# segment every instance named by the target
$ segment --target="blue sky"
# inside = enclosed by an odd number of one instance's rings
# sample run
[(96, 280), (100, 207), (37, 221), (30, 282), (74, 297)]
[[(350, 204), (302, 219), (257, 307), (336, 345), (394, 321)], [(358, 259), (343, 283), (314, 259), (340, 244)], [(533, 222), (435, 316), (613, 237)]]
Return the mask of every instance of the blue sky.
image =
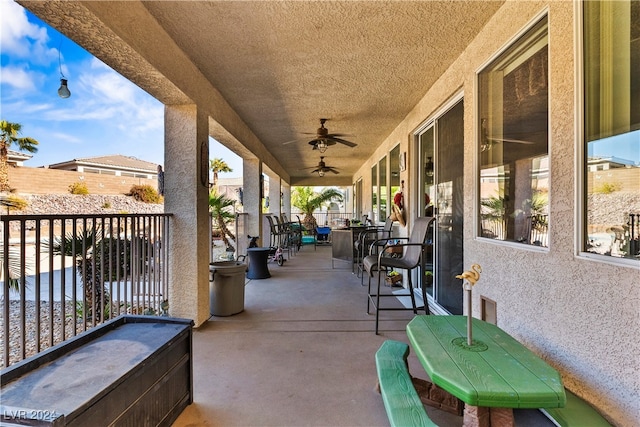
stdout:
[[(21, 136), (32, 137), (39, 141), (38, 152), (24, 165), (32, 167), (52, 164), (76, 158), (121, 154), (164, 165), (164, 110), (162, 104), (12, 0), (0, 0), (0, 119), (22, 124)], [(242, 161), (237, 156), (215, 141), (211, 140), (210, 157), (223, 158), (235, 171), (221, 176), (226, 177), (242, 176)], [(60, 69), (67, 80), (71, 98), (63, 99), (56, 94), (60, 84)]]

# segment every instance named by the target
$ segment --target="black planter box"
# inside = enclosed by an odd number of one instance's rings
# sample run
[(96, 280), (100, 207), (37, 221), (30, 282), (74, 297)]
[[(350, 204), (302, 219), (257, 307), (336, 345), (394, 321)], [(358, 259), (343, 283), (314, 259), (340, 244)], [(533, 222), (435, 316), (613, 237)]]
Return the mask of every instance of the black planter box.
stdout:
[(122, 316), (94, 328), (4, 370), (0, 376), (1, 386), (0, 425), (52, 426), (170, 426), (186, 406), (192, 403), (192, 320), (147, 316)]

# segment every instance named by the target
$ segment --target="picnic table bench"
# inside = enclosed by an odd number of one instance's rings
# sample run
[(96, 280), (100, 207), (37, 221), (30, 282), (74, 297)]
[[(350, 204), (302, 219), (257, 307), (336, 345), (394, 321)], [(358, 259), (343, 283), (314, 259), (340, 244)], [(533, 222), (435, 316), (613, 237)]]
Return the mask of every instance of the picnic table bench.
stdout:
[(398, 341), (386, 340), (375, 354), (380, 392), (382, 396), (386, 412), (392, 427), (397, 426), (437, 426), (428, 416), (421, 400), (413, 384), (407, 365), (407, 359), (409, 352), (409, 345)]

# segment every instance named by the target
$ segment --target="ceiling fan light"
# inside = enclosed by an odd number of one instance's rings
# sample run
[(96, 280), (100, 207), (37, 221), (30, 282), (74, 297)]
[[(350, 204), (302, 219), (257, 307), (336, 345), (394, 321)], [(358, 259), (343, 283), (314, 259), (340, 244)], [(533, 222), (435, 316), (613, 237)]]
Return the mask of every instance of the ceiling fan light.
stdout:
[(328, 147), (325, 141), (324, 140), (320, 140), (316, 145), (316, 148), (321, 152), (319, 153), (324, 153), (327, 149)]
[(432, 157), (428, 157), (425, 167), (426, 176), (431, 177), (433, 177), (434, 173), (434, 164), (432, 160)]
[(323, 177), (325, 174), (326, 173), (322, 170), (321, 169), (318, 173), (320, 177)]

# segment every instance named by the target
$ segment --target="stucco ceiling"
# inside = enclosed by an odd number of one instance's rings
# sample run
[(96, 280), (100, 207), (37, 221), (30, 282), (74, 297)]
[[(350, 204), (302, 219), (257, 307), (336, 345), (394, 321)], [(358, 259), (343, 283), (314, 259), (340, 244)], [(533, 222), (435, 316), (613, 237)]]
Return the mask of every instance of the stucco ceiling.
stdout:
[[(213, 119), (212, 134), (239, 154), (254, 154), (293, 184), (350, 183), (353, 174), (410, 111), (501, 5), (503, 1), (226, 1), (69, 2), (20, 0), (21, 4), (62, 32), (126, 77), (166, 104), (198, 102)], [(319, 118), (327, 118), (328, 131), (352, 135), (344, 138), (359, 144), (354, 148), (338, 145), (331, 146), (324, 155), (326, 163), (341, 171), (333, 177), (313, 178), (307, 168), (318, 164), (320, 153), (307, 144), (319, 126)]]

